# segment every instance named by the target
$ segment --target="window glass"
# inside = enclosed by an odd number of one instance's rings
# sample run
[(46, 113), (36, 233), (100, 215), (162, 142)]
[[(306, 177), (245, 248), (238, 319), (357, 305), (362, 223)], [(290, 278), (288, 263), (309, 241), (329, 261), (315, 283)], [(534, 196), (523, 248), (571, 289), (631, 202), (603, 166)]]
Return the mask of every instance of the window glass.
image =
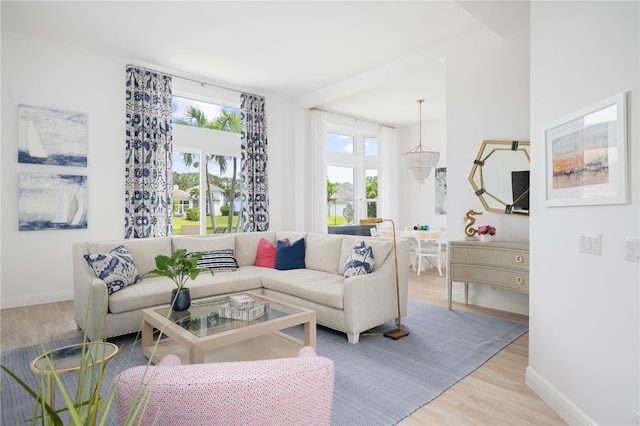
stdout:
[(355, 215), (354, 206), (354, 171), (353, 167), (327, 166), (327, 185), (328, 207), (328, 225), (333, 226), (348, 224), (353, 224)]
[[(358, 121), (349, 122), (340, 117), (334, 117), (327, 122), (327, 194), (338, 193), (336, 200), (327, 199), (328, 211), (328, 226), (348, 224), (358, 224), (361, 219), (369, 217), (377, 217), (378, 207), (378, 197), (377, 193), (378, 181), (381, 166), (379, 133), (380, 129), (375, 129), (370, 125), (364, 125)], [(343, 187), (348, 185), (349, 194), (346, 198), (337, 192), (337, 185)], [(346, 217), (341, 212), (345, 209)], [(349, 175), (348, 180), (343, 175)]]
[[(189, 209), (198, 208), (200, 175), (198, 166), (199, 162), (199, 154), (184, 152), (178, 152), (174, 150), (172, 155), (173, 171), (173, 182), (174, 186), (173, 195), (173, 206), (174, 220), (179, 218), (183, 219), (187, 217), (187, 212)], [(193, 210), (189, 213), (193, 215)]]
[[(172, 122), (175, 124), (212, 129), (237, 133), (241, 131), (239, 124), (240, 110), (236, 108), (200, 101), (178, 96), (172, 96)], [(234, 116), (238, 117), (237, 124), (234, 120)]]
[(353, 136), (349, 136), (340, 134), (332, 133), (328, 132), (327, 135), (327, 148), (329, 152), (341, 153), (346, 154), (354, 154), (354, 140)]
[[(239, 109), (191, 99), (184, 97), (174, 96), (172, 100), (174, 131), (174, 151), (172, 156), (174, 187), (174, 234), (178, 235), (183, 233), (198, 234), (202, 220), (206, 222), (206, 234), (223, 231), (234, 232), (239, 230), (238, 220), (240, 208), (239, 160), (235, 152), (239, 152), (241, 124)], [(203, 132), (199, 129), (211, 130)]]
[(366, 196), (366, 218), (374, 218), (378, 217), (377, 210), (378, 186), (378, 169), (367, 169), (366, 172), (365, 188)]
[(365, 146), (365, 155), (368, 156), (377, 156), (378, 154), (378, 138), (376, 137), (366, 137), (364, 138)]

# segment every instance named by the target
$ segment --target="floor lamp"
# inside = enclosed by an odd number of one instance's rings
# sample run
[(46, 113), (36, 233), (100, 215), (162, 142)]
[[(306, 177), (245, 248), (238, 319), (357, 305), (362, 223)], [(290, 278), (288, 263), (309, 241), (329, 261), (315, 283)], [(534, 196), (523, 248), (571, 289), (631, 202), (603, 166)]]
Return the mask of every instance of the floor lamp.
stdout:
[(395, 275), (397, 299), (397, 315), (398, 313), (397, 324), (398, 328), (387, 332), (383, 333), (384, 336), (396, 340), (410, 334), (409, 331), (402, 329), (401, 311), (398, 266), (395, 223), (392, 219), (374, 218), (370, 218), (366, 219), (361, 219), (359, 224), (364, 225), (378, 224), (386, 221), (391, 222), (393, 233), (393, 246), (395, 261)]

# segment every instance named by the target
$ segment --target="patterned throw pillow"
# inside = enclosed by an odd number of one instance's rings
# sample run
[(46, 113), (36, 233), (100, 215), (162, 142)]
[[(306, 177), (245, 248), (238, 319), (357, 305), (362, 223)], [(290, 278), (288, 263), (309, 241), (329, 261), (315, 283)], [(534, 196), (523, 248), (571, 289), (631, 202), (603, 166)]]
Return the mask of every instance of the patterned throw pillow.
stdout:
[[(199, 259), (197, 263), (198, 267), (210, 269), (220, 272), (227, 271), (236, 271), (238, 268), (238, 264), (234, 256), (234, 250), (230, 248), (228, 249), (205, 251), (201, 259)], [(187, 254), (188, 257), (193, 256), (195, 252)]]
[(356, 244), (348, 254), (345, 261), (344, 276), (345, 279), (355, 276), (367, 274), (373, 270), (374, 256), (372, 247), (366, 245), (365, 241), (361, 241), (360, 243)]
[(140, 276), (133, 259), (125, 247), (122, 245), (105, 254), (85, 254), (84, 257), (93, 270), (96, 276), (105, 282), (109, 295), (129, 285), (133, 285), (141, 280)]

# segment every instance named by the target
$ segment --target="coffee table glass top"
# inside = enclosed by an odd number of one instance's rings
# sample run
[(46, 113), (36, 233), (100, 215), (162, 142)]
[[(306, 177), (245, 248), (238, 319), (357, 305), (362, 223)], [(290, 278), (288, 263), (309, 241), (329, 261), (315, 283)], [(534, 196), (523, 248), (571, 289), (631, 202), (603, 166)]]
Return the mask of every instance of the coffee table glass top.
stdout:
[(218, 298), (193, 302), (188, 310), (182, 311), (173, 311), (168, 307), (160, 308), (154, 310), (159, 314), (169, 319), (198, 337), (203, 337), (212, 335), (226, 331), (236, 329), (302, 312), (302, 311), (293, 307), (280, 304), (271, 300), (266, 300), (255, 294), (242, 294), (237, 296), (247, 296), (254, 300), (256, 306), (264, 305), (264, 315), (250, 321), (228, 318), (220, 316), (221, 307), (229, 306), (231, 298), (230, 296), (225, 296)]

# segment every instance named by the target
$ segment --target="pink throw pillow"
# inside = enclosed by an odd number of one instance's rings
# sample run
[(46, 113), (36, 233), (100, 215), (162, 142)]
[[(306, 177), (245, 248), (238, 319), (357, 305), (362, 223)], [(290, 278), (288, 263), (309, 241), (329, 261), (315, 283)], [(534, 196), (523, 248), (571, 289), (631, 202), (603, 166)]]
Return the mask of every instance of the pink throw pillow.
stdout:
[[(275, 263), (277, 248), (277, 246), (272, 244), (262, 237), (258, 246), (256, 259), (255, 266), (271, 268), (275, 268)], [(288, 243), (288, 239), (282, 240)]]

